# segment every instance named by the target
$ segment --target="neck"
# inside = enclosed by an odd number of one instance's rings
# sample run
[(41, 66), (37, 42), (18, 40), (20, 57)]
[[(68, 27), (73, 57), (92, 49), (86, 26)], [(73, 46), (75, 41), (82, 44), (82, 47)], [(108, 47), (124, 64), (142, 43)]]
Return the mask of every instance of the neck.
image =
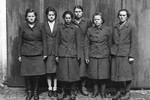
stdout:
[(55, 22), (55, 20), (51, 21), (49, 20), (47, 21), (51, 23)]

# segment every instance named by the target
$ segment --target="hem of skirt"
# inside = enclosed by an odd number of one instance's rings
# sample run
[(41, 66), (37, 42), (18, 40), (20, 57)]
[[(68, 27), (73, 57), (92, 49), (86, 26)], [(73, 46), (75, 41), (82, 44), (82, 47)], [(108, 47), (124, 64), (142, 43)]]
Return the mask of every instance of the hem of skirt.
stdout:
[(103, 78), (99, 78), (87, 77), (90, 79), (101, 80), (106, 79), (110, 79), (110, 77), (105, 78), (107, 77)]
[(46, 74), (56, 74), (56, 72), (46, 72)]
[(44, 75), (46, 73), (43, 73), (39, 74), (21, 74), (21, 76), (37, 76)]
[(76, 80), (68, 80), (56, 79), (59, 81), (70, 82), (75, 82), (80, 81), (80, 79)]
[(122, 81), (132, 81), (132, 78), (128, 78), (124, 79), (110, 79), (115, 82)]

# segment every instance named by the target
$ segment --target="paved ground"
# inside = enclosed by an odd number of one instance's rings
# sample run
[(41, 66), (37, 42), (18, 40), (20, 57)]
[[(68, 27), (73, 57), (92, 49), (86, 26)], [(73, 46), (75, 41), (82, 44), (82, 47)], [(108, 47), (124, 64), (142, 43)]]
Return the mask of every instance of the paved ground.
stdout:
[[(0, 100), (25, 100), (25, 96), (26, 96), (23, 88), (10, 88), (6, 87), (4, 88), (0, 88)], [(132, 90), (131, 93), (131, 99), (129, 100), (150, 100), (150, 90)], [(108, 98), (102, 99), (98, 96), (97, 98), (93, 98), (87, 97), (80, 95), (78, 95), (76, 99), (77, 100), (111, 100), (111, 98)], [(56, 100), (56, 98), (50, 98), (47, 96), (47, 92), (44, 92), (40, 94), (40, 100)]]

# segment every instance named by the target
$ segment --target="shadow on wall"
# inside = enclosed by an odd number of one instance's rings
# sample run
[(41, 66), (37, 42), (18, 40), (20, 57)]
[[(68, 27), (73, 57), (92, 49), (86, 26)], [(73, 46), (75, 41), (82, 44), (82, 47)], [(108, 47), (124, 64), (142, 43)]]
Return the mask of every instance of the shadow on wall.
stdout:
[[(139, 83), (138, 81), (139, 84), (137, 85), (144, 87), (150, 87), (150, 9), (148, 9), (143, 11), (141, 12), (143, 13), (139, 13), (139, 25), (138, 38), (139, 36), (138, 40), (139, 48), (138, 47), (139, 53), (139, 59), (138, 66), (139, 64), (138, 71), (139, 71), (138, 74), (138, 79)], [(146, 86), (143, 86), (144, 85)]]

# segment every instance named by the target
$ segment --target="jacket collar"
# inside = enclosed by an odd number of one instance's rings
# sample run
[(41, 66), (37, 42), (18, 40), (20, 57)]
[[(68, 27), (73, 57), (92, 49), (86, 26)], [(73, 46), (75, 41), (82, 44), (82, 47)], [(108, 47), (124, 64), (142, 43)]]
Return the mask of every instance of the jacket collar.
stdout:
[(86, 21), (84, 17), (82, 17), (80, 22), (78, 23), (75, 18), (73, 21), (73, 23), (77, 24), (77, 25)]
[(121, 29), (128, 28), (129, 24), (129, 21), (127, 21), (124, 23), (123, 24), (121, 27), (120, 23), (117, 23), (115, 26), (116, 28)]
[(73, 23), (72, 23), (68, 25), (64, 23), (63, 26), (63, 28), (69, 28), (73, 29), (74, 28)]

